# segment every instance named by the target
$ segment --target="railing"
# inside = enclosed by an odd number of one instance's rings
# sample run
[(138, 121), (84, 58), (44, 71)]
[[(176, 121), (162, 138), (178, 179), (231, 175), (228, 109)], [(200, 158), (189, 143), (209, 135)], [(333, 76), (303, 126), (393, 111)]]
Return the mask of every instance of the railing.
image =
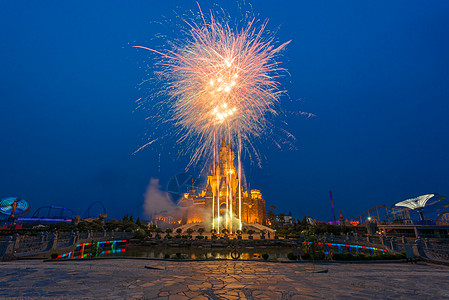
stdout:
[(42, 240), (42, 238), (38, 236), (39, 237), (19, 237), (18, 235), (13, 239), (14, 243), (14, 248), (16, 253), (34, 252), (37, 251), (43, 250), (48, 243), (48, 242)]
[(56, 249), (60, 249), (69, 247), (74, 244), (73, 243), (74, 239), (73, 238), (63, 239), (59, 239), (59, 237), (58, 237)]
[(18, 247), (19, 249), (30, 248), (37, 246), (41, 244), (41, 241), (39, 237), (20, 237), (19, 245)]
[(0, 241), (0, 259), (6, 254), (10, 254), (22, 256), (29, 254), (44, 253), (50, 251), (56, 251), (59, 249), (64, 249), (72, 247), (76, 247), (77, 244), (94, 240), (98, 241), (116, 239), (127, 239), (132, 238), (134, 232), (96, 232), (89, 231), (81, 233), (73, 232), (56, 233), (52, 234), (42, 232), (40, 236), (33, 237), (23, 236), (23, 237), (16, 234), (12, 237), (6, 237), (4, 241)]
[(426, 255), (432, 258), (449, 261), (449, 245), (441, 245), (433, 243), (432, 243), (427, 240), (424, 246), (424, 251)]

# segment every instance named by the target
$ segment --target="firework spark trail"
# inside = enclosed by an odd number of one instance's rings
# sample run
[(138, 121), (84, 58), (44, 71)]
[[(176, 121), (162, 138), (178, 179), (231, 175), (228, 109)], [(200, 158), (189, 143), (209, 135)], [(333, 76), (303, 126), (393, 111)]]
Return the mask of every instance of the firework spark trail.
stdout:
[(156, 140), (151, 140), (151, 141), (138, 148), (137, 150), (132, 153), (134, 155), (141, 150), (145, 148), (158, 140), (159, 139), (154, 139)]
[(196, 161), (212, 148), (214, 136), (230, 136), (236, 143), (239, 133), (242, 141), (248, 141), (262, 133), (267, 125), (266, 114), (276, 114), (275, 106), (281, 95), (278, 79), (280, 72), (285, 71), (274, 58), (290, 43), (288, 41), (276, 47), (273, 36), (265, 37), (266, 21), (257, 29), (253, 18), (242, 30), (234, 30), (226, 23), (220, 23), (211, 12), (208, 23), (200, 8), (203, 24), (185, 21), (188, 27), (187, 37), (183, 43), (174, 44), (172, 49), (160, 51), (141, 46), (133, 46), (148, 50), (160, 55), (161, 60), (157, 63), (165, 69), (162, 73), (165, 77), (167, 86), (166, 90), (169, 96), (167, 102), (169, 111), (176, 126), (182, 129), (182, 136), (179, 140), (192, 139), (199, 145), (192, 157), (189, 165)]

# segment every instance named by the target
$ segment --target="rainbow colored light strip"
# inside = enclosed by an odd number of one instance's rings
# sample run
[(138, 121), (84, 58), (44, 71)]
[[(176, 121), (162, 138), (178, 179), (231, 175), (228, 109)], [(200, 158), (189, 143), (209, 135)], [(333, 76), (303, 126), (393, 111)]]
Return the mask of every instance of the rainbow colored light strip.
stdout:
[[(387, 253), (387, 251), (388, 250), (379, 248), (366, 246), (356, 245), (345, 244), (333, 243), (324, 243), (325, 246), (334, 246), (341, 247), (354, 248), (370, 250), (374, 251), (378, 251), (382, 252)], [(319, 242), (318, 245), (323, 245), (323, 243)], [(326, 251), (325, 254), (329, 254), (329, 251)], [(313, 242), (309, 242), (310, 245)], [(327, 250), (329, 250), (328, 248)]]
[[(95, 243), (101, 244), (116, 243), (125, 243), (128, 241), (126, 240), (113, 240), (111, 241), (103, 241), (97, 242)], [(83, 246), (83, 245), (85, 246), (92, 245), (92, 243), (85, 243), (81, 244), (78, 244), (77, 247)]]
[[(370, 250), (385, 252), (387, 252), (387, 250), (385, 249), (378, 248), (366, 246), (356, 245), (343, 244), (331, 243), (325, 243), (325, 245), (330, 246), (350, 247), (354, 248), (358, 248)], [(323, 243), (319, 243), (320, 246)]]
[[(79, 258), (84, 258), (92, 256), (92, 253), (88, 253), (74, 257), (73, 255), (75, 251), (70, 252), (58, 255), (57, 259), (68, 258), (66, 259)], [(95, 244), (101, 245), (102, 244), (110, 244), (125, 243), (129, 242), (126, 240), (114, 240), (110, 241), (104, 241), (96, 242)], [(105, 250), (100, 253), (100, 255), (118, 253), (125, 252), (126, 249), (122, 248), (123, 249), (119, 249)], [(94, 243), (83, 243), (81, 244), (77, 244), (76, 248), (92, 245)]]

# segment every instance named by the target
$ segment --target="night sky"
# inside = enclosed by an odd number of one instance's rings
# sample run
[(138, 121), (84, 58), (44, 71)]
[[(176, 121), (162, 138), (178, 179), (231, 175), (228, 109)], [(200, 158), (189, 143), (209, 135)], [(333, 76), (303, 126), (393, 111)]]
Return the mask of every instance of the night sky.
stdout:
[[(288, 1), (256, 0), (252, 5), (262, 20), (268, 18), (270, 30), (281, 26), (277, 36), (280, 42), (293, 40), (284, 53), (283, 64), (291, 75), (280, 80), (290, 96), (282, 99), (282, 108), (313, 113), (313, 118), (289, 117), (286, 128), (297, 138), (295, 150), (275, 150), (272, 144), (261, 142), (258, 147), (264, 157), (261, 168), (245, 160), (246, 174), (252, 188), (260, 189), (268, 206), (273, 204), (278, 212), (291, 212), (297, 219), (307, 215), (329, 222), (331, 216), (328, 190), (332, 188), (336, 210), (350, 219), (377, 205), (391, 205), (407, 198), (429, 193), (449, 194), (449, 37), (449, 1)], [(197, 10), (195, 1), (171, 1), (0, 1), (0, 197), (19, 196), (31, 202), (31, 212), (43, 205), (58, 205), (70, 208), (82, 215), (90, 203), (102, 200), (110, 217), (120, 217), (125, 213), (140, 214), (145, 191), (151, 178), (158, 178), (163, 190), (171, 176), (184, 171), (190, 157), (177, 157), (169, 144), (160, 144), (131, 155), (135, 150), (145, 143), (145, 132), (153, 130), (145, 120), (149, 113), (136, 109), (135, 99), (147, 96), (148, 89), (139, 85), (148, 78), (144, 64), (151, 62), (146, 52), (130, 47), (134, 45), (156, 46), (153, 37), (165, 28), (155, 22), (174, 15), (173, 11)], [(235, 1), (217, 1), (232, 14), (236, 11)], [(199, 1), (206, 11), (211, 1)]]

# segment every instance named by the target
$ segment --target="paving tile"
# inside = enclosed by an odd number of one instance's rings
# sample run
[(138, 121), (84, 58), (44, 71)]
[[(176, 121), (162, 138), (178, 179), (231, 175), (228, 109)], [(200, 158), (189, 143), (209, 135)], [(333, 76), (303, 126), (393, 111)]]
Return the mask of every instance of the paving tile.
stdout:
[(177, 294), (175, 295), (171, 295), (169, 296), (169, 300), (186, 300), (190, 299), (190, 298), (184, 295)]
[(210, 298), (206, 296), (202, 295), (198, 295), (198, 296), (191, 298), (191, 300), (209, 300)]
[[(334, 298), (339, 299), (345, 298), (366, 299), (375, 295), (380, 298), (400, 299), (405, 297), (423, 299), (449, 298), (449, 289), (447, 289), (448, 271), (447, 267), (423, 264), (410, 265), (398, 263), (384, 264), (318, 264), (314, 267), (310, 265), (265, 263), (261, 262), (230, 262), (224, 261), (198, 262), (176, 262), (152, 263), (140, 260), (99, 260), (88, 262), (78, 262), (44, 263), (40, 261), (20, 261), (0, 263), (0, 298), (37, 298), (42, 297), (65, 298), (136, 298), (155, 299), (159, 298), (174, 299), (189, 299), (197, 297), (199, 299), (217, 298), (229, 299), (233, 298), (268, 299)], [(324, 274), (307, 272), (314, 269), (326, 268), (330, 271)], [(163, 270), (148, 270), (145, 266), (165, 268)]]

